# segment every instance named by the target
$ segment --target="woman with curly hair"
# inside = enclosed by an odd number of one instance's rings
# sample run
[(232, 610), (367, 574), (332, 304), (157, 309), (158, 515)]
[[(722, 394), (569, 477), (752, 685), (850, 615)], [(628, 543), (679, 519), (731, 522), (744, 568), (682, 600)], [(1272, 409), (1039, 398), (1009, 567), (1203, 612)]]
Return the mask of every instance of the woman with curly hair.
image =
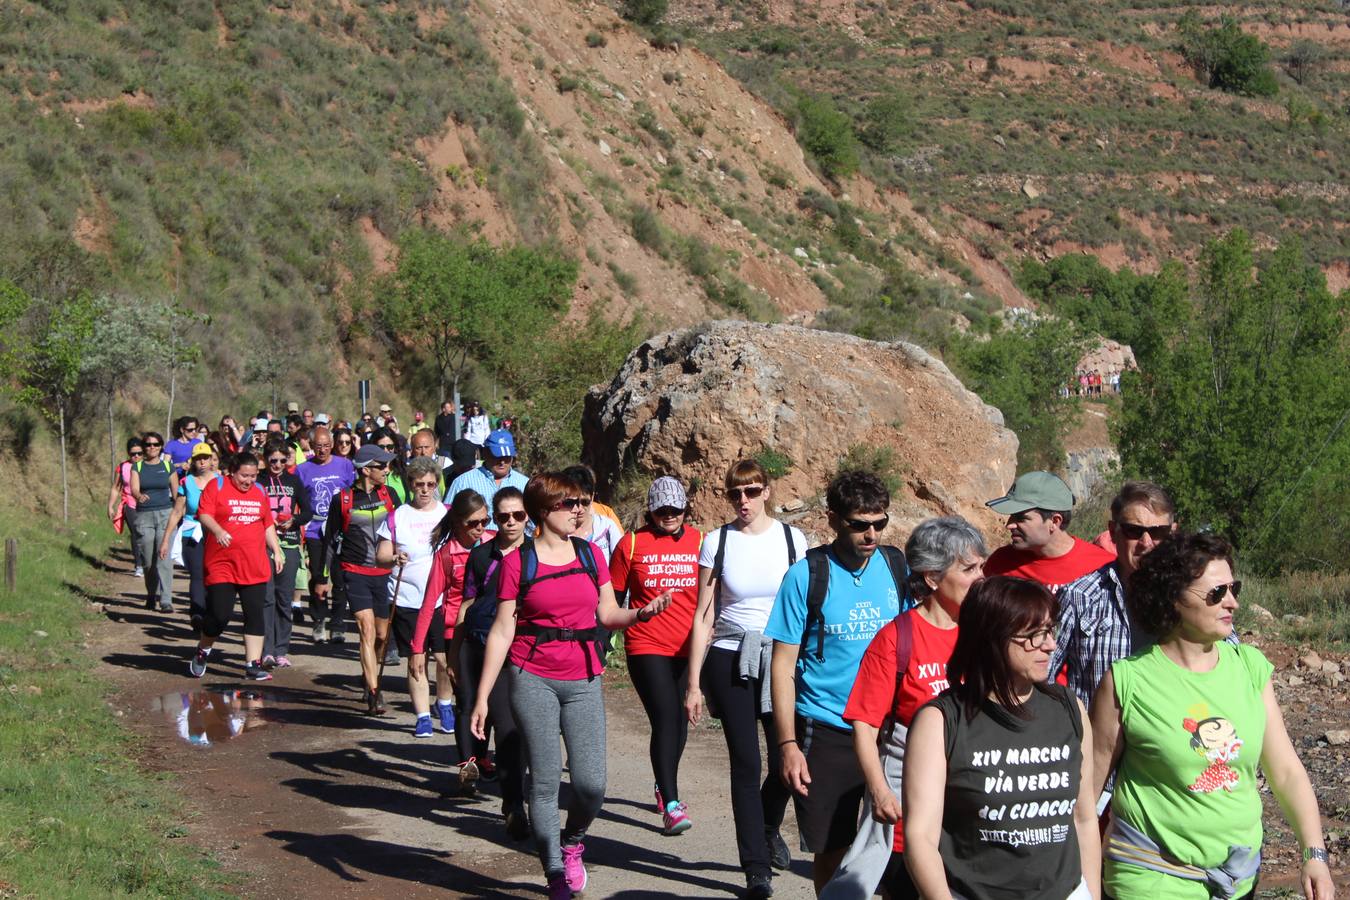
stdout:
[(1255, 646), (1228, 644), (1242, 583), (1234, 578), (1232, 548), (1223, 538), (1208, 534), (1178, 534), (1151, 551), (1131, 578), (1126, 601), (1134, 623), (1158, 643), (1114, 664), (1099, 686), (1092, 705), (1096, 781), (1099, 794), (1113, 768), (1117, 772), (1104, 854), (1104, 894), (1119, 900), (1197, 900), (1254, 897), (1262, 842), (1262, 804), (1257, 779), (1258, 763), (1303, 850), (1302, 889), (1309, 900), (1330, 900), (1334, 895), (1316, 797), (1287, 732), (1271, 683), (1272, 666)]

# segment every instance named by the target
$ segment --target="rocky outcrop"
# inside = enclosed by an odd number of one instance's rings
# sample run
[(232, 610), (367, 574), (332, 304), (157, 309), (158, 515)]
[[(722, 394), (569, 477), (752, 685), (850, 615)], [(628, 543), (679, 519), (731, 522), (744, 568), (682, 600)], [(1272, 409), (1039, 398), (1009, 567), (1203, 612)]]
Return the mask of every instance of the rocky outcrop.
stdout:
[(996, 536), (1000, 522), (983, 504), (1004, 492), (1015, 476), (1017, 439), (1003, 424), (1002, 415), (965, 388), (942, 363), (917, 346), (903, 342), (883, 343), (795, 326), (722, 321), (657, 335), (634, 350), (611, 383), (591, 388), (583, 420), (584, 453), (605, 489), (612, 490), (625, 472), (635, 470), (645, 475), (674, 474), (690, 487), (696, 520), (708, 526), (725, 520), (729, 513), (719, 494), (725, 472), (733, 461), (769, 450), (790, 459), (790, 470), (774, 485), (774, 506), (810, 509), (852, 446), (891, 448), (904, 484), (890, 510), (900, 528), (891, 531), (891, 540), (903, 540), (914, 523), (927, 516), (958, 512)]

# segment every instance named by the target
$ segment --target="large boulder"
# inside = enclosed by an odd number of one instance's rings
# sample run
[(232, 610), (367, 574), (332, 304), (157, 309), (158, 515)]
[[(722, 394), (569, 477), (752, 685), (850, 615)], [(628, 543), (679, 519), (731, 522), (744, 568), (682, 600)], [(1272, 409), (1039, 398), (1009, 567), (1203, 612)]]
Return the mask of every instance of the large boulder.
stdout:
[(1001, 525), (983, 502), (1003, 494), (1016, 476), (1017, 439), (1003, 424), (1002, 415), (965, 388), (942, 363), (914, 344), (873, 342), (847, 335), (793, 326), (720, 321), (658, 335), (635, 349), (611, 383), (591, 388), (583, 420), (584, 453), (605, 492), (612, 493), (626, 473), (673, 474), (690, 487), (695, 520), (707, 526), (726, 520), (730, 511), (719, 495), (725, 473), (733, 461), (770, 450), (791, 460), (790, 471), (775, 484), (772, 504), (792, 510), (814, 508), (842, 459), (855, 445), (892, 448), (905, 484), (890, 509), (899, 526), (887, 536), (901, 542), (916, 522), (931, 515), (961, 513), (995, 538)]

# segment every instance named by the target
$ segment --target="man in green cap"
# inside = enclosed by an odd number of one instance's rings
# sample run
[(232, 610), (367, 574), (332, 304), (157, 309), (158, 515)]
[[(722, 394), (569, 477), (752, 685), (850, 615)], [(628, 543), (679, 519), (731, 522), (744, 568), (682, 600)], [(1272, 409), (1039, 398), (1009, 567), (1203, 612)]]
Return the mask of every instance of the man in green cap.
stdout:
[(1038, 582), (1055, 592), (1065, 585), (1113, 561), (1114, 556), (1101, 548), (1081, 540), (1068, 533), (1074, 499), (1071, 491), (1061, 479), (1049, 472), (1033, 471), (1021, 475), (1007, 494), (985, 504), (998, 513), (1008, 516), (1006, 525), (1010, 538), (1010, 544), (994, 551), (983, 567), (986, 576), (1008, 575)]

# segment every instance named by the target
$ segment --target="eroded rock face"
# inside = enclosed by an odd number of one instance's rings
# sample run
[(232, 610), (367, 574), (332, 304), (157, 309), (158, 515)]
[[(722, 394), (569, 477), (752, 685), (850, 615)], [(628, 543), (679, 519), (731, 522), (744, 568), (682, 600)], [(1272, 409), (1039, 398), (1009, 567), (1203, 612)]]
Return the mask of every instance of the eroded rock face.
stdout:
[(611, 383), (594, 387), (588, 397), (583, 422), (584, 453), (604, 488), (612, 488), (627, 466), (647, 475), (673, 474), (690, 487), (695, 520), (708, 527), (726, 520), (730, 513), (719, 492), (729, 465), (768, 449), (789, 457), (792, 469), (774, 485), (774, 508), (819, 498), (843, 457), (855, 445), (893, 448), (905, 483), (890, 508), (897, 525), (886, 538), (901, 544), (917, 521), (932, 515), (960, 513), (997, 538), (1001, 522), (983, 503), (1004, 493), (1015, 477), (1017, 438), (1003, 426), (1001, 414), (965, 388), (942, 363), (917, 346), (903, 342), (882, 343), (797, 326), (721, 321), (658, 335), (635, 349)]

